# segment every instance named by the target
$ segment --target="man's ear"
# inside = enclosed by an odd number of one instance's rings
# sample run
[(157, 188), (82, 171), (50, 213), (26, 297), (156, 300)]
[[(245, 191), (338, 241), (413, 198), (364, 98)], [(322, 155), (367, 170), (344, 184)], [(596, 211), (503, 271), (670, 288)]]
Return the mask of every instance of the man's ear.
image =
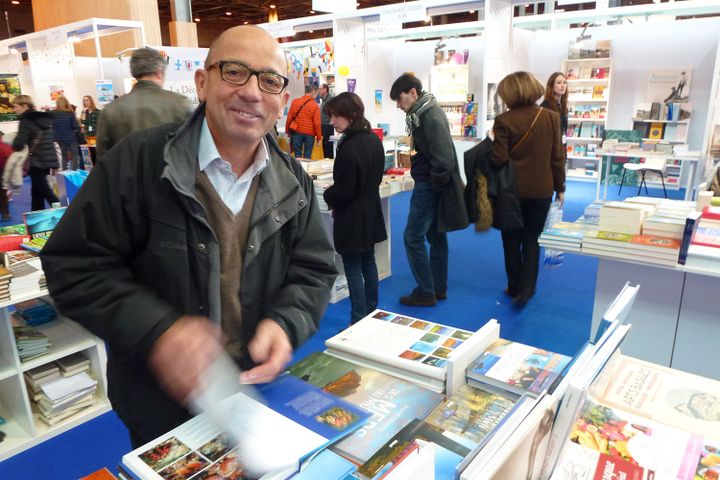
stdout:
[(205, 102), (205, 91), (207, 79), (207, 74), (208, 74), (207, 70), (201, 69), (196, 70), (194, 78), (196, 87), (197, 95), (200, 102)]

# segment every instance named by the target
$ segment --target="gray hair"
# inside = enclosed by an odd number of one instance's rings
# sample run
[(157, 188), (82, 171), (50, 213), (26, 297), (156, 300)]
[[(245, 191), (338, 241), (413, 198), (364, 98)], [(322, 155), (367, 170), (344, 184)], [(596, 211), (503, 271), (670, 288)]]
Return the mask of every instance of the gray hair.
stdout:
[(145, 47), (135, 50), (132, 55), (130, 62), (130, 70), (133, 77), (138, 79), (146, 75), (149, 75), (164, 71), (166, 67), (166, 60), (160, 52), (154, 49)]

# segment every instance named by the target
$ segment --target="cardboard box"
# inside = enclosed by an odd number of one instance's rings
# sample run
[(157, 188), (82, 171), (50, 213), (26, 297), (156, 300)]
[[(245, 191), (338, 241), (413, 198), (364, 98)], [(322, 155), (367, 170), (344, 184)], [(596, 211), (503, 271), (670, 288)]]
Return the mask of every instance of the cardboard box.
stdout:
[(410, 152), (397, 152), (397, 166), (403, 168), (410, 168), (411, 166), (411, 158), (412, 156)]

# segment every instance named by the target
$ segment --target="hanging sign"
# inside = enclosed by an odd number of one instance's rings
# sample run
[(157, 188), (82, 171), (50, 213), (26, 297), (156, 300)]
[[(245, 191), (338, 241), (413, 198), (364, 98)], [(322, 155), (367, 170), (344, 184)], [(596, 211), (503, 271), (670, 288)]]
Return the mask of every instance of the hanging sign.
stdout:
[(402, 30), (402, 22), (385, 23), (385, 22), (378, 21), (376, 22), (368, 22), (365, 24), (366, 28), (366, 34), (370, 37), (382, 36), (399, 32)]
[(295, 35), (294, 27), (287, 22), (278, 21), (278, 22), (269, 23), (258, 25), (262, 28), (266, 30), (269, 34), (275, 38), (290, 37)]
[(421, 2), (414, 3), (407, 3), (391, 5), (380, 9), (380, 21), (383, 23), (405, 23), (425, 20), (427, 16), (427, 9)]

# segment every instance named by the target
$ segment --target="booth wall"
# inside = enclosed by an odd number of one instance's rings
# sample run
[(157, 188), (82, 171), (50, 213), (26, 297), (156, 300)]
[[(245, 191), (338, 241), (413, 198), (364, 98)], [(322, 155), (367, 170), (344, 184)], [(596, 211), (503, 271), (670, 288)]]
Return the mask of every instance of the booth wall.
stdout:
[[(711, 88), (715, 66), (715, 59), (720, 29), (720, 18), (692, 20), (589, 28), (585, 33), (592, 35), (593, 40), (612, 39), (612, 78), (607, 127), (611, 129), (631, 129), (636, 104), (646, 102), (645, 95), (649, 75), (652, 71), (688, 69), (692, 71), (689, 100), (692, 105), (692, 115), (688, 133), (688, 143), (691, 150), (701, 150), (703, 143)], [(560, 69), (562, 60), (567, 58), (569, 44), (577, 38), (580, 29), (561, 31), (539, 31), (534, 34), (532, 72), (544, 83), (551, 73)]]

